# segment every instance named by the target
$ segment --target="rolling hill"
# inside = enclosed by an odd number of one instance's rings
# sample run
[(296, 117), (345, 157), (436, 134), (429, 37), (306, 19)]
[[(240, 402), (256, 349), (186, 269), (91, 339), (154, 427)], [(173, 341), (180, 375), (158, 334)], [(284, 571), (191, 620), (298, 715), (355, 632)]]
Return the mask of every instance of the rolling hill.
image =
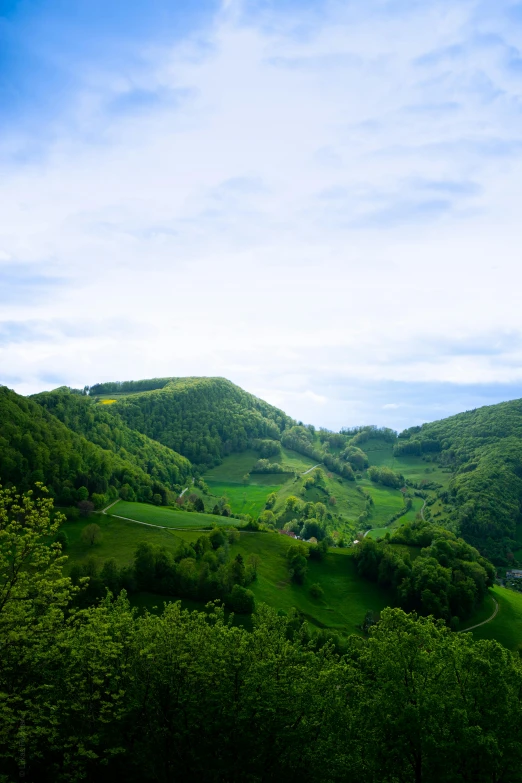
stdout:
[(189, 461), (171, 449), (129, 427), (116, 411), (108, 411), (109, 406), (95, 404), (94, 400), (87, 396), (75, 393), (67, 387), (62, 387), (53, 391), (34, 395), (30, 398), (46, 409), (70, 429), (102, 448), (111, 451), (135, 465), (148, 474), (169, 487), (181, 488), (191, 474), (191, 465)]
[(168, 489), (159, 478), (149, 474), (133, 461), (89, 441), (68, 427), (35, 401), (23, 397), (4, 387), (0, 387), (0, 482), (5, 485), (14, 485), (20, 490), (31, 489), (37, 481), (44, 482), (60, 505), (69, 506), (90, 498), (99, 506), (120, 495), (133, 499), (151, 500), (156, 494), (162, 502), (166, 502)]

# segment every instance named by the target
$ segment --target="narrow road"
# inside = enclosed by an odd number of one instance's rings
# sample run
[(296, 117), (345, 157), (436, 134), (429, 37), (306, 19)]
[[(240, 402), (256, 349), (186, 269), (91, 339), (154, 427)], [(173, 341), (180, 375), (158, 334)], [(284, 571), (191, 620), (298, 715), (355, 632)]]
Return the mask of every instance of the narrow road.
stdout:
[(421, 517), (425, 522), (424, 511), (426, 503), (426, 498), (425, 498), (422, 506), (420, 512)]
[(318, 464), (312, 467), (305, 472), (300, 475), (305, 476), (312, 471), (318, 467), (319, 467), (323, 464), (321, 463)]
[(493, 598), (494, 603), (495, 607), (493, 614), (487, 619), (477, 624), (467, 628), (461, 630), (460, 632), (467, 632), (486, 624), (493, 620), (497, 614), (499, 610), (499, 605), (495, 598)]

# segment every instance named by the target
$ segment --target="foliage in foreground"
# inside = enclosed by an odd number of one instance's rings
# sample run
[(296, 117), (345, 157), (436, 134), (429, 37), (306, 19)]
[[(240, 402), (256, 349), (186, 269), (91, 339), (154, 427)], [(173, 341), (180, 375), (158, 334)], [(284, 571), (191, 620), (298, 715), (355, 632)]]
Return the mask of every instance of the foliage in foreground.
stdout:
[(207, 612), (182, 611), (179, 604), (169, 604), (162, 616), (135, 616), (123, 593), (114, 603), (109, 595), (100, 606), (71, 611), (72, 585), (62, 577), (59, 547), (44, 543), (58, 526), (50, 521), (51, 503), (0, 491), (0, 768), (1, 780), (76, 781), (209, 781), (357, 781), (361, 783), (436, 782), (516, 783), (522, 780), (521, 662), (495, 642), (473, 642), (470, 635), (455, 634), (431, 619), (410, 617), (397, 609), (386, 609), (367, 638), (351, 637), (341, 657), (327, 644), (319, 648), (302, 629), (265, 606), (257, 611), (252, 632), (228, 624), (220, 607), (209, 606)]

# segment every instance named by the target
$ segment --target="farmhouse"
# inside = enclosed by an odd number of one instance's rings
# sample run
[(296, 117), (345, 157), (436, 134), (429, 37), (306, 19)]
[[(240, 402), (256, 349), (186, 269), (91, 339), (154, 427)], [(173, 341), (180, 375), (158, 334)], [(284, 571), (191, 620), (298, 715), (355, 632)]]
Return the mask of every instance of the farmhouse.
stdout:
[(522, 570), (517, 569), (513, 569), (513, 570), (506, 571), (506, 578), (509, 579), (522, 579)]

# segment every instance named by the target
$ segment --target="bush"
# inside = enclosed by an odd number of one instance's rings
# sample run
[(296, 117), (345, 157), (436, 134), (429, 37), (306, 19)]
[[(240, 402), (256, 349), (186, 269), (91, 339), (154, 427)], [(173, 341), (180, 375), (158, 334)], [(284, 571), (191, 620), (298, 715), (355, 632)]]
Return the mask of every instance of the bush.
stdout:
[(243, 587), (236, 583), (227, 599), (227, 606), (234, 612), (240, 614), (251, 614), (255, 609), (255, 599), (252, 591)]
[(309, 591), (310, 595), (313, 599), (320, 599), (324, 596), (324, 591), (320, 585), (321, 584), (315, 583), (313, 584), (312, 584)]
[(83, 528), (81, 536), (83, 542), (91, 546), (99, 543), (102, 539), (102, 532), (100, 527), (96, 524), (92, 523)]

